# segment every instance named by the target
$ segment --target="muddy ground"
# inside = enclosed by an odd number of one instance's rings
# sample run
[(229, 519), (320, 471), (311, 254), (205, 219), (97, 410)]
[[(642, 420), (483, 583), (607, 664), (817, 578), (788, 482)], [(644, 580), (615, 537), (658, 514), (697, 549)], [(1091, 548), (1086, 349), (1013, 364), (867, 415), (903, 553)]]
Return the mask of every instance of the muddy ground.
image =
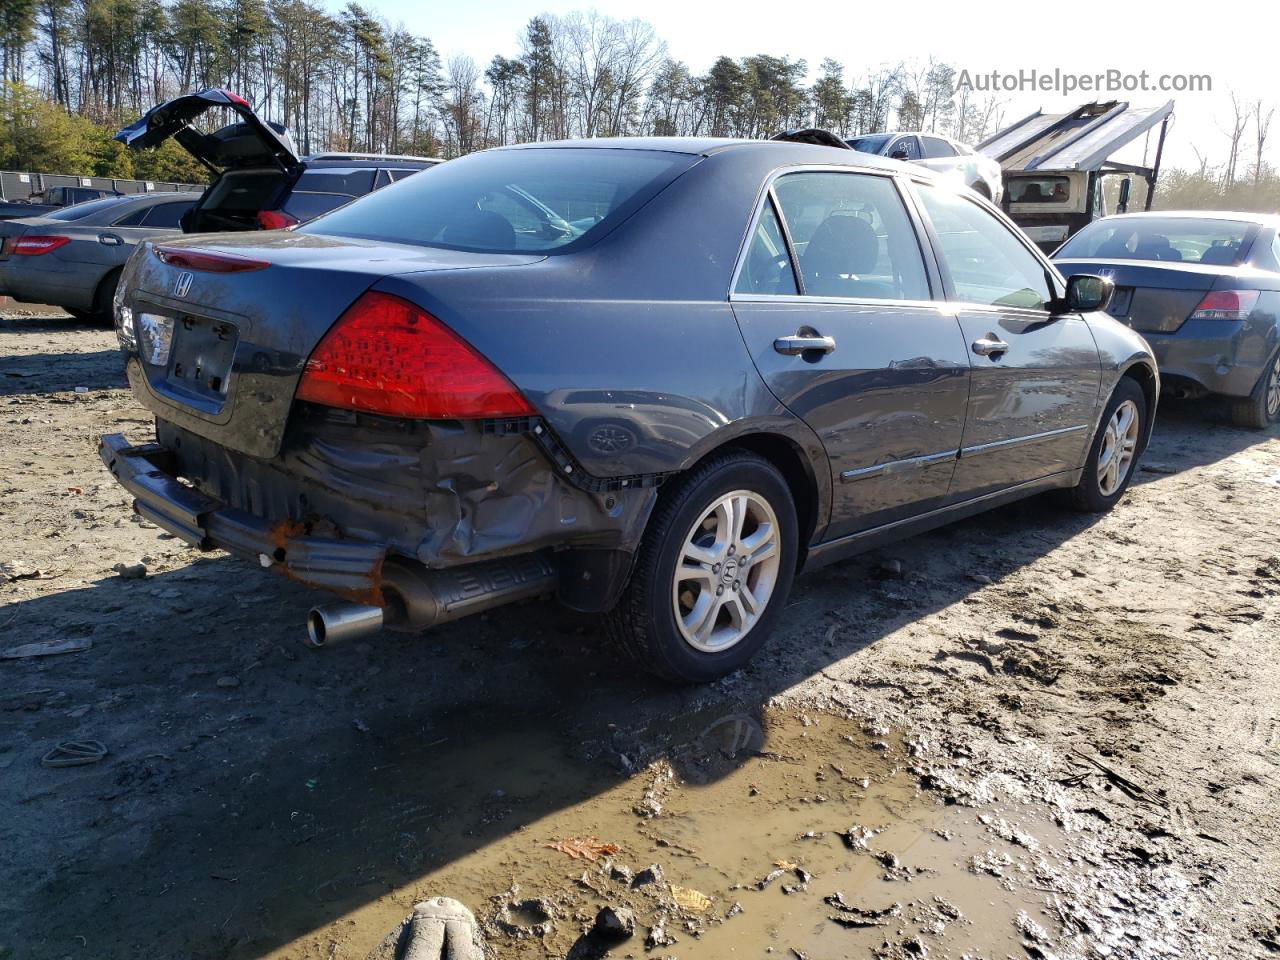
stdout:
[[(1210, 407), (1166, 405), (1137, 485), (1111, 516), (1083, 518), (1037, 498), (802, 578), (772, 647), (748, 670), (704, 689), (675, 690), (645, 679), (610, 655), (597, 621), (534, 602), (408, 639), (392, 636), (314, 653), (301, 645), (309, 592), (224, 555), (200, 555), (137, 519), (95, 456), (95, 437), (110, 430), (148, 439), (148, 419), (125, 391), (111, 332), (55, 317), (8, 315), (0, 336), (0, 655), (42, 641), (76, 641), (77, 652), (0, 661), (0, 958), (363, 958), (422, 896), (462, 898), (484, 923), (491, 957), (884, 958), (1269, 957), (1280, 954), (1280, 525), (1280, 436), (1232, 430)], [(61, 740), (100, 740), (109, 752), (93, 765), (47, 769), (40, 759)], [(613, 939), (587, 931), (602, 905), (633, 912), (635, 934)], [(145, 562), (145, 579), (122, 579), (115, 564)]]

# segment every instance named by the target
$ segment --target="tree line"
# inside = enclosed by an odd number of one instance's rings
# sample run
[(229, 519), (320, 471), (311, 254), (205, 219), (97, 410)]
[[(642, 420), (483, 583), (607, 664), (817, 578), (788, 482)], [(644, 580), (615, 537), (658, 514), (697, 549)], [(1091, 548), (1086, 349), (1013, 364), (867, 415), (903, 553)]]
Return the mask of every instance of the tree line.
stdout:
[[(931, 129), (974, 144), (1007, 122), (1005, 100), (956, 86), (957, 69), (941, 60), (890, 64), (848, 64), (825, 58), (812, 73), (805, 60), (766, 54), (717, 58), (704, 73), (672, 57), (652, 26), (641, 19), (620, 20), (592, 12), (530, 18), (508, 49), (482, 64), (465, 55), (442, 56), (430, 38), (389, 22), (355, 0), (334, 13), (312, 0), (0, 0), (0, 118), (9, 136), (0, 140), (0, 167), (200, 181), (205, 172), (172, 142), (158, 152), (131, 155), (109, 139), (117, 128), (168, 97), (206, 87), (228, 87), (249, 99), (264, 117), (289, 126), (303, 152), (359, 150), (451, 157), (507, 143), (592, 136), (671, 135), (762, 137), (787, 128), (818, 126), (848, 137), (894, 129)], [(1171, 181), (1179, 194), (1193, 182), (1199, 198), (1216, 190), (1221, 199), (1238, 196), (1274, 209), (1280, 201), (1264, 152), (1272, 110), (1233, 96), (1226, 162), (1215, 167), (1198, 151), (1199, 168)]]

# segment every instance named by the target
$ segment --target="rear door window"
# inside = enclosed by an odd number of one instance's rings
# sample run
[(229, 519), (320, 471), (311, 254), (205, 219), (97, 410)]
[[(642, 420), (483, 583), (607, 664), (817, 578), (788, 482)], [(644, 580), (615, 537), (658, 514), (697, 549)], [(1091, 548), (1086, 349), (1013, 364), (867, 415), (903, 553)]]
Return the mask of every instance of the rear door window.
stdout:
[(177, 201), (169, 203), (157, 204), (150, 209), (143, 223), (147, 228), (166, 229), (179, 229), (181, 217), (194, 205), (194, 201)]
[(937, 236), (938, 253), (950, 273), (957, 301), (975, 304), (1044, 311), (1051, 296), (1048, 277), (1042, 263), (1000, 220), (974, 202), (947, 189), (920, 184), (917, 190)]
[(804, 294), (808, 296), (865, 299), (929, 300), (931, 295), (919, 242), (896, 185), (890, 177), (855, 173), (823, 172), (790, 174), (780, 177), (774, 187), (799, 263)]
[(294, 185), (294, 191), (344, 194), (350, 197), (363, 195), (372, 191), (376, 171), (371, 168), (330, 168), (305, 170)]
[(921, 136), (925, 158), (943, 158), (956, 156), (957, 152), (949, 142), (942, 138), (930, 136)]
[(910, 160), (921, 160), (921, 153), (919, 143), (915, 136), (904, 136), (895, 141), (889, 150), (888, 156), (901, 155), (896, 158)]
[(283, 205), (284, 212), (294, 217), (301, 222), (307, 221), (333, 210), (351, 201), (352, 197), (343, 194), (321, 193), (312, 193), (293, 191)]
[(141, 225), (149, 212), (149, 208), (144, 205), (118, 220), (114, 222), (113, 226), (137, 226)]

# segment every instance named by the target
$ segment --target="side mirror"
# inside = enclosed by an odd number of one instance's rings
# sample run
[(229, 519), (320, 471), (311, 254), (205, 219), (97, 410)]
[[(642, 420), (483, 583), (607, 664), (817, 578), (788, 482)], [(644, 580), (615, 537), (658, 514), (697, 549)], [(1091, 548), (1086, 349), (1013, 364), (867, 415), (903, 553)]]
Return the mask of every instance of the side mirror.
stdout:
[(1090, 312), (1104, 310), (1111, 300), (1114, 285), (1111, 280), (1095, 275), (1080, 274), (1068, 277), (1065, 296), (1051, 305), (1051, 313)]
[(1131, 178), (1126, 177), (1121, 181), (1117, 205), (1117, 213), (1127, 213), (1132, 183)]

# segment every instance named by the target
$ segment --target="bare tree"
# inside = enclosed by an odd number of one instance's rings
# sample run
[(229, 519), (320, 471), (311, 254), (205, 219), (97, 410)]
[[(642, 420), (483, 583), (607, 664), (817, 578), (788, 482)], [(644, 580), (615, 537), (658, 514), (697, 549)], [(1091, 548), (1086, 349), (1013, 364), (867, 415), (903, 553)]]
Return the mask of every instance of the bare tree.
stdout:
[(1269, 107), (1264, 111), (1263, 101), (1259, 99), (1254, 102), (1252, 111), (1255, 129), (1255, 146), (1254, 181), (1255, 185), (1261, 182), (1264, 171), (1264, 149), (1274, 112), (1274, 107)]

